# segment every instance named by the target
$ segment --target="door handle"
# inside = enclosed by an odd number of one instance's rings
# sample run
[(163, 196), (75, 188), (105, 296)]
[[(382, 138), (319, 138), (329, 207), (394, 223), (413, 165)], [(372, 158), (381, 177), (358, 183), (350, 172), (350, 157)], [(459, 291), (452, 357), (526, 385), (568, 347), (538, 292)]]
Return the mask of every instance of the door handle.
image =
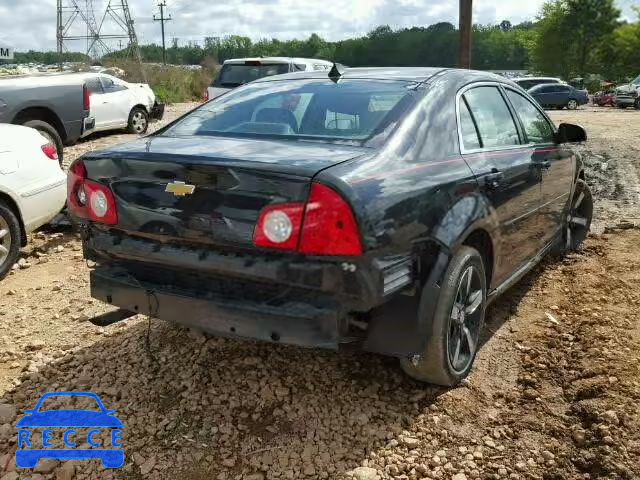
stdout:
[(494, 168), (489, 174), (485, 175), (485, 186), (489, 189), (497, 189), (504, 178), (504, 173)]

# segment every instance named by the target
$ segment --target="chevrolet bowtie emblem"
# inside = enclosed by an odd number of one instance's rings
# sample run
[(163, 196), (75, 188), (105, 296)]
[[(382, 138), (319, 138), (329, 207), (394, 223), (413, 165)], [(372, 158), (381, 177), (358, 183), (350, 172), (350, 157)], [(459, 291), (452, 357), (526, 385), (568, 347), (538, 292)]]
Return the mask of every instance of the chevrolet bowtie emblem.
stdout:
[(177, 181), (167, 184), (165, 192), (174, 194), (176, 196), (181, 197), (186, 195), (191, 194), (195, 191), (195, 185), (190, 185), (180, 181)]

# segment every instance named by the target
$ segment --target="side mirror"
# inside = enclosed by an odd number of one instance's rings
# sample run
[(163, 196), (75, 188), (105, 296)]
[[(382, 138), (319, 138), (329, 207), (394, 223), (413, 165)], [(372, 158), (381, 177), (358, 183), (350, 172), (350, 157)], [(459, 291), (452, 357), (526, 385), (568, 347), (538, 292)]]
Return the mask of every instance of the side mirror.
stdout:
[(559, 125), (557, 136), (557, 142), (561, 144), (568, 143), (578, 143), (587, 141), (587, 134), (585, 130), (581, 127), (577, 125), (567, 123), (563, 123)]

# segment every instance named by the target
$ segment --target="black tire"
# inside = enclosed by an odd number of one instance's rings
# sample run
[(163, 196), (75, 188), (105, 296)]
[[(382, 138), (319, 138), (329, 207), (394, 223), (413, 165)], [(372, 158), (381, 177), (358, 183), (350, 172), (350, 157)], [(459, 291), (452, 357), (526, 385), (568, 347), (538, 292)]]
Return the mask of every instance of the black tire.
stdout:
[(622, 109), (626, 109), (627, 107), (627, 105), (621, 104), (620, 105), (619, 103), (618, 108)]
[(634, 102), (634, 107), (636, 110), (640, 110), (640, 98), (636, 99), (635, 104)]
[[(473, 248), (464, 246), (453, 257), (446, 272), (438, 300), (434, 316), (431, 322), (426, 346), (421, 355), (399, 360), (405, 373), (416, 380), (444, 386), (454, 386), (463, 380), (470, 372), (478, 349), (480, 334), (484, 324), (487, 292), (484, 262), (478, 251)], [(456, 305), (465, 305), (463, 310)], [(469, 275), (473, 279), (468, 283)], [(417, 315), (424, 315), (421, 310)]]
[(57, 152), (59, 162), (62, 167), (63, 163), (63, 143), (59, 133), (52, 125), (44, 121), (40, 120), (27, 120), (22, 123), (22, 125), (28, 127), (33, 128), (39, 131), (53, 143), (55, 144)]
[(574, 99), (569, 99), (569, 100), (567, 103), (566, 108), (569, 110), (577, 110), (577, 109), (579, 105), (578, 101)]
[(565, 253), (576, 251), (587, 237), (592, 222), (593, 212), (593, 198), (589, 187), (583, 179), (577, 179), (576, 187), (570, 205), (569, 212), (565, 221), (563, 232), (563, 245)]
[[(20, 224), (15, 212), (10, 208), (4, 202), (0, 201), (0, 280), (4, 279), (18, 259), (19, 251), (21, 246), (22, 236), (22, 232)], [(6, 229), (7, 234), (3, 234)]]
[(129, 133), (133, 134), (137, 134), (141, 135), (146, 133), (149, 125), (149, 119), (148, 114), (144, 108), (140, 107), (134, 107), (131, 111), (129, 116), (127, 129)]

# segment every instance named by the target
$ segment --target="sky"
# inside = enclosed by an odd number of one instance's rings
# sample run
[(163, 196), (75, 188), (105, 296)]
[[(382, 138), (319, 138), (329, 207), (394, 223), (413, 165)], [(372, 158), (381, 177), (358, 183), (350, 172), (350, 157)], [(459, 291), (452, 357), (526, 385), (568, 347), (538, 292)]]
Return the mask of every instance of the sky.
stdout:
[[(179, 38), (181, 43), (192, 40), (202, 42), (203, 37), (236, 34), (248, 36), (255, 40), (261, 38), (306, 38), (313, 32), (328, 40), (338, 40), (364, 34), (379, 25), (387, 24), (394, 28), (427, 25), (442, 21), (457, 23), (458, 3), (454, 0), (166, 0), (168, 12), (174, 19), (166, 24), (167, 43), (173, 37)], [(17, 50), (56, 50), (56, 0), (0, 0), (0, 42)], [(474, 0), (474, 22), (486, 24), (497, 23), (506, 18), (515, 24), (535, 17), (545, 0)], [(160, 43), (160, 24), (152, 20), (153, 15), (159, 13), (156, 0), (128, 0), (140, 43)], [(631, 8), (638, 0), (615, 0), (627, 19), (635, 18)], [(96, 17), (101, 17), (109, 0), (93, 0)], [(113, 22), (106, 20), (101, 33), (120, 33)], [(83, 42), (70, 43), (70, 50), (84, 51)], [(79, 33), (83, 30), (79, 22), (70, 30)], [(82, 7), (86, 0), (75, 0)], [(72, 0), (63, 0), (64, 4), (70, 5)], [(114, 4), (120, 4), (119, 0), (111, 0)]]

